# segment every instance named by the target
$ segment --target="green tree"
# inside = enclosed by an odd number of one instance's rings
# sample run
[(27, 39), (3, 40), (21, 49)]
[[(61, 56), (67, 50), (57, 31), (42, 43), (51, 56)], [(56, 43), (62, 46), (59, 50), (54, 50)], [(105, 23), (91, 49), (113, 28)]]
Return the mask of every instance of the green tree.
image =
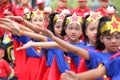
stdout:
[[(118, 13), (117, 14), (119, 18), (120, 16), (120, 7), (119, 3), (120, 5), (120, 0), (110, 0), (110, 4), (112, 4), (116, 6)], [(68, 0), (67, 6), (73, 9), (74, 8), (78, 7), (78, 3), (77, 0)], [(57, 6), (57, 1), (59, 0), (51, 0), (50, 5), (52, 9), (55, 9)], [(89, 3), (88, 4), (89, 7), (92, 7), (93, 6), (94, 8), (94, 4), (92, 4), (91, 0), (88, 0)]]
[(120, 16), (120, 0), (111, 0), (111, 4), (115, 5), (115, 6), (117, 9), (118, 13), (117, 14), (119, 18)]

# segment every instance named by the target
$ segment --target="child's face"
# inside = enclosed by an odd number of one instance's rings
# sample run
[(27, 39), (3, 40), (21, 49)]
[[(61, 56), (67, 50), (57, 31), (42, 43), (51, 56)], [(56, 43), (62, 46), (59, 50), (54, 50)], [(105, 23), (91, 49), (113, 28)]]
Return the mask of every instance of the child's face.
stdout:
[(66, 35), (68, 36), (69, 40), (75, 42), (79, 41), (79, 39), (82, 34), (82, 30), (81, 25), (79, 25), (76, 23), (70, 23), (72, 24), (68, 24), (68, 25), (65, 31), (66, 31)]
[(62, 38), (61, 34), (62, 26), (62, 21), (57, 21), (55, 25), (54, 26), (54, 32), (55, 36), (60, 37), (58, 38)]
[(102, 7), (106, 8), (109, 4), (109, 1), (100, 1)]
[(79, 6), (82, 7), (86, 7), (87, 1), (78, 1)]
[(103, 36), (101, 36), (101, 42), (103, 42), (106, 48), (105, 47), (105, 51), (110, 52), (117, 52), (120, 45), (120, 33), (116, 32), (112, 33), (111, 35), (107, 34)]
[(40, 27), (45, 27), (43, 26), (44, 24), (44, 18), (40, 17), (35, 16), (37, 17), (32, 17), (31, 23), (32, 22), (34, 24), (39, 26)]
[(58, 7), (62, 8), (66, 6), (66, 2), (65, 2), (61, 0), (59, 0), (58, 3)]
[(5, 55), (0, 53), (0, 58), (1, 60), (4, 56)]
[(93, 21), (89, 23), (86, 29), (86, 31), (85, 31), (87, 36), (89, 40), (89, 42), (92, 46), (93, 43), (94, 45), (96, 41), (96, 37), (98, 25), (99, 21), (98, 21), (94, 23)]
[(24, 4), (29, 4), (27, 3), (31, 0), (21, 0), (21, 3)]

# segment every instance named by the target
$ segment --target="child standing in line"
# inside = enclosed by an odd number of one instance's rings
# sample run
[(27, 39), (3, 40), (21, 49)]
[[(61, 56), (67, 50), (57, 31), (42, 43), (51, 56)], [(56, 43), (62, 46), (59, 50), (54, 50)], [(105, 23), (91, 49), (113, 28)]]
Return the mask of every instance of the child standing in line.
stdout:
[[(25, 71), (23, 71), (20, 73), (19, 78), (21, 80), (34, 80), (37, 76), (39, 74), (37, 74), (40, 67), (41, 60), (42, 60), (41, 56), (42, 56), (44, 51), (42, 50), (44, 49), (37, 48), (36, 47), (27, 49), (26, 50), (25, 52), (22, 52), (19, 54), (26, 53), (25, 55), (27, 55), (26, 62), (25, 60), (24, 68), (21, 69)], [(44, 16), (42, 11), (36, 10), (37, 11), (32, 11), (29, 16), (30, 16), (29, 19), (30, 17), (30, 22), (35, 25), (41, 27), (43, 27), (44, 21)], [(32, 40), (33, 41), (37, 41), (37, 40), (29, 38), (29, 37), (24, 36), (23, 37), (23, 32), (20, 31), (23, 29), (19, 29), (19, 31), (17, 32), (16, 31), (12, 33), (17, 33), (17, 34), (18, 36), (15, 35), (15, 39), (20, 43), (24, 44), (27, 43), (27, 42)], [(29, 31), (26, 31), (27, 34), (24, 34), (25, 35), (31, 35), (33, 33), (33, 34), (35, 34), (34, 31), (32, 31), (30, 28)], [(12, 22), (15, 27), (15, 23), (18, 28), (19, 28), (18, 26), (20, 25), (14, 22)], [(19, 53), (16, 53), (17, 56), (20, 57), (22, 56), (17, 54)], [(20, 58), (18, 59), (22, 60)], [(14, 30), (13, 28), (12, 31)]]
[(101, 6), (97, 9), (96, 8), (96, 12), (100, 12), (102, 14), (100, 15), (106, 16), (107, 14), (106, 9), (110, 2), (110, 0), (100, 0), (100, 2)]
[[(89, 15), (88, 15), (84, 18), (82, 28), (84, 39), (84, 43), (85, 47), (84, 48), (88, 50), (95, 50), (96, 48), (95, 49), (96, 43), (96, 37), (98, 25), (99, 21), (102, 16), (102, 14), (101, 16), (99, 12), (93, 12), (91, 11)], [(80, 63), (78, 69), (78, 71), (79, 73), (84, 71), (88, 70), (88, 65), (87, 67), (84, 59), (85, 58), (81, 58)]]

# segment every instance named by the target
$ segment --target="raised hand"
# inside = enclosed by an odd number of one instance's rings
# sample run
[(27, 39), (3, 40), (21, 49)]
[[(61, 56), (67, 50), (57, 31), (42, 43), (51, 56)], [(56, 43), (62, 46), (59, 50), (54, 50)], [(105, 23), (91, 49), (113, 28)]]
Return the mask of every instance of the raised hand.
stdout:
[(0, 28), (6, 29), (7, 30), (12, 31), (11, 28), (8, 27), (8, 26), (1, 24), (0, 23)]
[(11, 20), (7, 18), (0, 18), (0, 22), (2, 23), (7, 22), (7, 23), (11, 22)]
[(14, 22), (12, 22), (12, 28), (11, 26), (12, 32), (13, 33), (19, 36), (21, 35), (21, 29), (19, 27), (18, 23)]
[(35, 42), (32, 41), (30, 41), (28, 42), (21, 47), (20, 47), (15, 50), (21, 50), (26, 49), (34, 46), (31, 45)]
[(12, 31), (11, 28), (12, 24), (11, 24), (9, 19), (6, 19), (0, 18), (0, 23), (1, 21), (0, 27), (4, 29), (8, 29), (6, 30)]
[(25, 19), (20, 16), (6, 16), (6, 18), (15, 19), (13, 20), (21, 21), (25, 21), (23, 20)]
[(21, 34), (20, 29), (18, 23), (15, 22), (7, 18), (3, 18), (5, 19), (0, 19), (1, 23), (9, 28), (9, 29), (12, 33), (17, 35), (20, 36)]
[(67, 70), (66, 72), (61, 75), (62, 80), (77, 80), (77, 74), (71, 71), (69, 71)]

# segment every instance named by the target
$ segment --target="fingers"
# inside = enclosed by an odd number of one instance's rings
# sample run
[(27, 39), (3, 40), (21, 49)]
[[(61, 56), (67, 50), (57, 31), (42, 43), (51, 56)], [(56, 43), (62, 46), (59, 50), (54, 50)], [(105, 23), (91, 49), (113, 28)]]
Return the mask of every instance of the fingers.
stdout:
[(67, 74), (66, 73), (62, 73), (61, 78), (63, 80), (69, 80), (67, 78)]
[(20, 47), (15, 49), (17, 50), (17, 51), (25, 49), (24, 47)]

